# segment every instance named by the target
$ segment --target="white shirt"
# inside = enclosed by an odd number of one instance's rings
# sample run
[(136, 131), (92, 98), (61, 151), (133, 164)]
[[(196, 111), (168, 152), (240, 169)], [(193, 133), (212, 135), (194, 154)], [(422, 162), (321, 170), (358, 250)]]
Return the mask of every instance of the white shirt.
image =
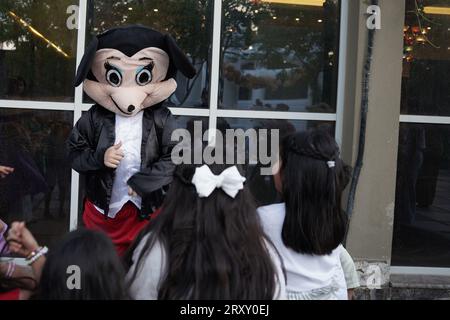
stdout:
[[(133, 253), (132, 262), (133, 263), (126, 276), (126, 280), (130, 285), (129, 293), (132, 299), (137, 300), (155, 300), (158, 298), (158, 294), (160, 283), (166, 271), (167, 263), (166, 253), (160, 242), (161, 241), (156, 241), (153, 247), (144, 258), (146, 260), (142, 262), (141, 267), (137, 272), (136, 277), (132, 283), (130, 283), (135, 271), (137, 260), (147, 240), (149, 235), (146, 235), (138, 245)], [(275, 291), (273, 299), (278, 300), (286, 300), (286, 294), (285, 279), (280, 259), (273, 247), (266, 243), (269, 253), (276, 270), (275, 281)]]
[(347, 288), (343, 270), (340, 261), (340, 253), (343, 248), (340, 244), (330, 255), (310, 255), (298, 253), (284, 245), (281, 234), (286, 212), (285, 203), (279, 203), (258, 208), (258, 213), (265, 232), (277, 249), (283, 260), (286, 273), (287, 283), (286, 287), (288, 300), (289, 299), (347, 300)]
[[(126, 117), (116, 114), (115, 119), (115, 144), (122, 142), (121, 150), (123, 151), (124, 157), (115, 171), (115, 175), (112, 190), (108, 215), (110, 218), (114, 218), (126, 202), (131, 201), (140, 209), (142, 200), (140, 196), (128, 196), (128, 186), (127, 181), (136, 173), (140, 171), (141, 163), (142, 124), (143, 118), (143, 113), (142, 111), (132, 117)], [(97, 207), (95, 208), (104, 215), (104, 210)]]

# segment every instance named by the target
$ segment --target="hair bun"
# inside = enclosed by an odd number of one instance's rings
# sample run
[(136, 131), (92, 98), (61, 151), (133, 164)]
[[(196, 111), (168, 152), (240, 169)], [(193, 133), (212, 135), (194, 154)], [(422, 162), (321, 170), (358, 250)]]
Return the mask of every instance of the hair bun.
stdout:
[(316, 149), (316, 148), (313, 144), (309, 144), (305, 147), (306, 146), (300, 147), (299, 145), (296, 141), (294, 137), (289, 141), (288, 145), (288, 149), (293, 152), (301, 156), (303, 156), (323, 161), (334, 161), (339, 158), (339, 153), (335, 152), (331, 157), (322, 153)]

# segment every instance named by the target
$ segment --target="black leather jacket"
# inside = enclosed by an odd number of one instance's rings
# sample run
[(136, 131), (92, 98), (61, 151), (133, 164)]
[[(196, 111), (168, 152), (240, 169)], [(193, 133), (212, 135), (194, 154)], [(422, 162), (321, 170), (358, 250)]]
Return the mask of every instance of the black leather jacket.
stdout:
[[(115, 170), (104, 166), (104, 155), (107, 149), (115, 143), (115, 114), (98, 105), (94, 105), (89, 111), (83, 114), (73, 129), (67, 143), (69, 158), (72, 168), (86, 177), (86, 197), (98, 207), (105, 211), (106, 216), (108, 212)], [(171, 141), (171, 133), (176, 127), (175, 121), (168, 108), (159, 104), (143, 110), (143, 130), (141, 150), (141, 170), (128, 180), (128, 185), (142, 197), (141, 218), (148, 218), (154, 210), (162, 204), (164, 191), (172, 181), (175, 166), (171, 160), (172, 149), (176, 143)]]

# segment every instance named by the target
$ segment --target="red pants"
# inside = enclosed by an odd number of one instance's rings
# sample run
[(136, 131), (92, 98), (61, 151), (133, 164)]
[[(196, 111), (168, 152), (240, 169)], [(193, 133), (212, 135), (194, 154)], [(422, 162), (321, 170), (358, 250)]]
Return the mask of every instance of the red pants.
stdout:
[(0, 300), (19, 300), (20, 298), (20, 289), (16, 289), (2, 293), (0, 293)]
[(149, 223), (149, 220), (143, 220), (138, 218), (138, 209), (132, 202), (127, 202), (117, 214), (114, 218), (107, 218), (97, 210), (93, 204), (87, 200), (85, 202), (83, 217), (83, 222), (87, 229), (98, 230), (105, 232), (111, 239), (116, 248), (117, 252), (121, 256), (125, 253), (141, 230)]

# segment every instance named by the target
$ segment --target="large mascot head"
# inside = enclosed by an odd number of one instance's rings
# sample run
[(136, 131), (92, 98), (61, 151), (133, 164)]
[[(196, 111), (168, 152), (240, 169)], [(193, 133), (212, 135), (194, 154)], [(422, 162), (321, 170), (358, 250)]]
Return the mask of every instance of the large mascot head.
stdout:
[(105, 108), (115, 113), (125, 116), (133, 116), (143, 109), (159, 103), (168, 98), (176, 89), (175, 75), (178, 70), (188, 78), (192, 78), (197, 72), (184, 54), (169, 35), (164, 35), (157, 31), (143, 26), (136, 25), (111, 29), (93, 39), (87, 49), (78, 69), (75, 81), (75, 86), (80, 85), (84, 80), (84, 91), (96, 102)]

